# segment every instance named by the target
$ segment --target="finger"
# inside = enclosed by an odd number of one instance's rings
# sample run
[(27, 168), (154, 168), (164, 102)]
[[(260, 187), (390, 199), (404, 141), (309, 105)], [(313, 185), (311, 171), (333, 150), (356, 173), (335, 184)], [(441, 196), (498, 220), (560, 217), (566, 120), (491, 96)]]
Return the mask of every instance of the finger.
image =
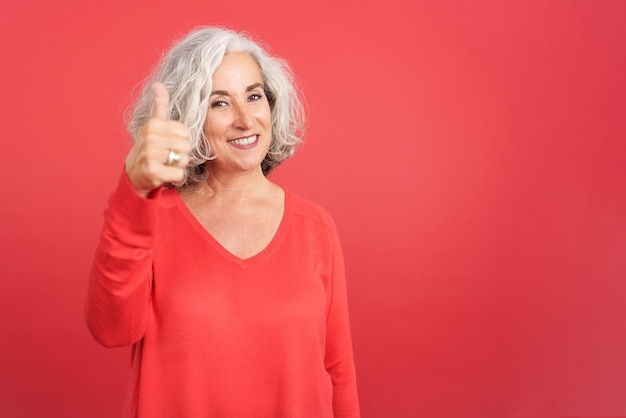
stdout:
[[(163, 165), (172, 167), (185, 168), (189, 165), (190, 161), (190, 157), (187, 153), (179, 152), (174, 149), (168, 149), (164, 156), (162, 160), (163, 161)], [(173, 150), (174, 154), (172, 154), (172, 160), (170, 164), (170, 154)]]
[(188, 139), (174, 136), (159, 134), (146, 136), (142, 142), (134, 146), (132, 150), (139, 160), (158, 162), (164, 164), (171, 149), (180, 155), (188, 157), (192, 152), (191, 145)]
[(166, 144), (168, 148), (173, 149), (183, 154), (190, 154), (192, 150), (191, 144), (187, 138), (182, 138), (178, 137), (176, 138), (169, 138)]
[(173, 166), (163, 166), (160, 172), (160, 175), (162, 183), (177, 183), (182, 181), (185, 177), (185, 169), (181, 167)]
[(179, 122), (170, 120), (164, 120), (156, 119), (152, 117), (146, 121), (146, 123), (140, 129), (138, 135), (147, 138), (151, 141), (165, 141), (169, 139), (186, 141), (188, 144), (190, 141), (190, 134), (189, 129)]
[(151, 113), (151, 117), (162, 120), (168, 120), (169, 102), (169, 94), (163, 83), (155, 82), (152, 87), (153, 87), (154, 99), (152, 105)]
[(140, 189), (152, 190), (166, 183), (172, 183), (181, 181), (185, 175), (185, 167), (180, 167), (176, 165), (167, 165), (152, 159), (151, 161), (147, 161), (143, 167), (139, 167), (139, 172), (133, 173), (135, 174), (131, 179), (134, 177)]

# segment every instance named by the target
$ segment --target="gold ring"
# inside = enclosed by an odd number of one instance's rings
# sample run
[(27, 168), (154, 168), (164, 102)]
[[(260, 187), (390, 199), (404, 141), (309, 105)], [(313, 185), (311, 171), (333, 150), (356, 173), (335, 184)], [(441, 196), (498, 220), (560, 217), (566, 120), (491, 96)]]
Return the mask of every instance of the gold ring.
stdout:
[(172, 149), (170, 149), (166, 163), (166, 165), (171, 166), (177, 164), (180, 160), (180, 154), (176, 151)]

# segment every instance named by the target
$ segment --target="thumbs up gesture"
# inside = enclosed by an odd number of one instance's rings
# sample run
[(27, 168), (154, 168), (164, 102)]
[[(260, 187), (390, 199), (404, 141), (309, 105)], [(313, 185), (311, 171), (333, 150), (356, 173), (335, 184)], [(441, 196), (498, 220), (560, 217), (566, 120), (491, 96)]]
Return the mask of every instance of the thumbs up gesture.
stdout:
[(168, 120), (169, 96), (168, 92), (164, 85), (160, 83), (153, 84), (154, 98), (150, 118), (139, 130), (134, 144), (126, 158), (126, 172), (132, 185), (140, 196), (147, 197), (151, 192), (165, 183), (173, 183), (183, 181), (185, 170), (189, 162), (189, 154), (191, 150), (188, 128), (179, 122)]

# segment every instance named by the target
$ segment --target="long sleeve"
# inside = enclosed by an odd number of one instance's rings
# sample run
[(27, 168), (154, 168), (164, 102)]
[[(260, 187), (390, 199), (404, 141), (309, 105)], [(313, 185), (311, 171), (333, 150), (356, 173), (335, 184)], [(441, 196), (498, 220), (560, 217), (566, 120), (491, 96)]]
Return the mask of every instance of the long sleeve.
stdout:
[(344, 261), (337, 232), (333, 221), (328, 221), (333, 240), (332, 247), (332, 277), (330, 301), (327, 317), (327, 329), (325, 363), (326, 368), (331, 377), (333, 384), (333, 409), (335, 418), (359, 418), (360, 412), (357, 391), (355, 369), (349, 321), (346, 282)]
[(128, 412), (133, 416), (154, 418), (185, 417), (272, 417), (359, 418), (359, 409), (349, 324), (344, 263), (334, 223), (328, 214), (316, 205), (290, 193), (285, 193), (285, 209), (280, 226), (268, 246), (255, 256), (243, 260), (230, 253), (203, 228), (175, 190), (162, 190), (152, 199), (142, 199), (135, 192), (124, 175), (105, 212), (105, 224), (91, 273), (86, 308), (87, 323), (96, 339), (108, 347), (135, 344)]
[(143, 337), (146, 327), (151, 298), (152, 278), (153, 244), (156, 227), (160, 190), (147, 200), (136, 194), (126, 174), (122, 173), (117, 188), (109, 199), (109, 205), (104, 215), (105, 221), (90, 273), (85, 310), (87, 324), (94, 338), (102, 344), (109, 347), (115, 347), (133, 344)]

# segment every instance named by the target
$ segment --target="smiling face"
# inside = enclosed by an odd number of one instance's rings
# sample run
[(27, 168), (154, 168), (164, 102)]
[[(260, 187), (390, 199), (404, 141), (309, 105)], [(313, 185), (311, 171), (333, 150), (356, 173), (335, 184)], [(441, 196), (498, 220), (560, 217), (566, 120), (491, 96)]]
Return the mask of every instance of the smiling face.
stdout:
[(261, 173), (261, 163), (266, 155), (271, 142), (271, 112), (269, 103), (264, 90), (264, 83), (260, 68), (254, 59), (245, 52), (231, 52), (224, 57), (222, 62), (212, 77), (213, 84), (204, 130), (216, 159), (211, 162), (210, 169), (211, 173), (237, 173), (257, 170)]

